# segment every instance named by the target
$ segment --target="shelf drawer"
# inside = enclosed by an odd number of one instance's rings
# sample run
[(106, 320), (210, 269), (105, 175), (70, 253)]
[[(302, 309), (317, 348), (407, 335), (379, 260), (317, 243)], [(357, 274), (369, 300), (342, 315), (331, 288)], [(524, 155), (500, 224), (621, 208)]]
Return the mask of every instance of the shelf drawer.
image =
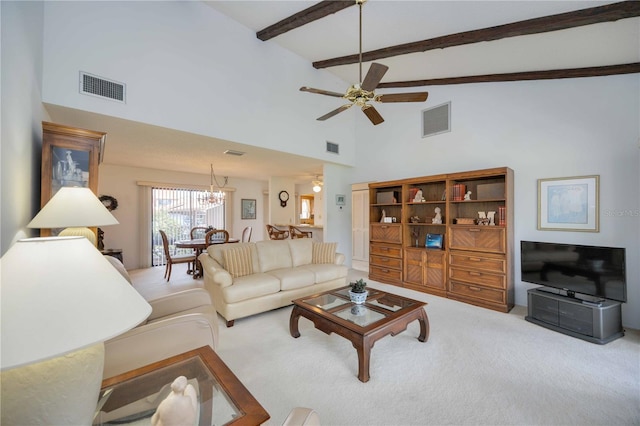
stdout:
[(505, 275), (500, 275), (471, 270), (461, 269), (449, 266), (449, 277), (453, 280), (463, 281), (468, 283), (491, 287), (499, 289), (506, 289), (506, 279)]
[(450, 256), (449, 259), (450, 265), (459, 267), (477, 269), (504, 274), (506, 273), (506, 259), (501, 256), (496, 256), (492, 257), (479, 255), (475, 253), (455, 252), (450, 252)]
[(488, 226), (466, 227), (460, 227), (452, 226), (449, 235), (450, 235), (449, 248), (452, 249), (487, 251), (486, 252), (505, 254), (506, 250), (506, 231), (504, 227)]
[(381, 256), (370, 255), (370, 265), (379, 266), (383, 268), (388, 268), (401, 269), (402, 265), (402, 259), (398, 258)]
[(506, 303), (505, 296), (506, 296), (505, 292), (501, 290), (477, 286), (459, 282), (451, 280), (449, 284), (449, 291), (452, 293), (470, 298), (479, 299), (502, 304)]
[(402, 282), (402, 271), (400, 270), (372, 265), (370, 263), (370, 275), (372, 278), (376, 278), (383, 282)]
[(370, 255), (376, 255), (381, 256), (398, 258), (402, 258), (402, 246), (373, 243), (370, 246)]
[(402, 228), (400, 224), (394, 224), (374, 223), (370, 225), (370, 241), (376, 241), (385, 242), (397, 244), (402, 244)]

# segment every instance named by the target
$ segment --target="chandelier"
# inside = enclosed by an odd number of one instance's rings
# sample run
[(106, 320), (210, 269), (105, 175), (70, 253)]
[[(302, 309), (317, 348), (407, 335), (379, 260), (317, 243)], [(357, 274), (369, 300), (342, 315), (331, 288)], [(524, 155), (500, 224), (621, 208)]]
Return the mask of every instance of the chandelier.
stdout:
[[(211, 204), (220, 204), (224, 202), (225, 198), (225, 193), (221, 190), (227, 185), (228, 179), (227, 175), (224, 178), (224, 184), (220, 185), (216, 177), (214, 171), (212, 163), (210, 166), (210, 188), (208, 202)], [(214, 180), (216, 185), (217, 190), (214, 191)]]

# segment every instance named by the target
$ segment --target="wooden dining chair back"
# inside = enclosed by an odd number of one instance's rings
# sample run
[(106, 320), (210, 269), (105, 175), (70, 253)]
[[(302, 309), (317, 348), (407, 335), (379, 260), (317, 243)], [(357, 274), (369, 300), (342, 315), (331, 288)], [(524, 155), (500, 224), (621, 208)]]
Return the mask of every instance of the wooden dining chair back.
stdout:
[(190, 237), (192, 240), (195, 239), (205, 238), (206, 233), (214, 229), (216, 229), (212, 227), (198, 226), (197, 227), (193, 227), (190, 232)]
[(289, 227), (289, 231), (292, 239), (301, 238), (312, 238), (312, 231), (303, 231), (300, 229), (294, 226), (290, 225)]
[(193, 272), (195, 268), (195, 264), (196, 258), (195, 254), (177, 255), (172, 255), (170, 251), (168, 239), (167, 235), (164, 231), (160, 230), (159, 232), (162, 238), (163, 246), (164, 251), (166, 259), (166, 267), (164, 277), (168, 282), (170, 279), (173, 264), (189, 263), (189, 271)]
[(205, 237), (205, 241), (207, 245), (216, 244), (221, 244), (229, 242), (229, 235), (228, 231), (221, 229), (215, 229), (206, 233)]
[(241, 241), (244, 242), (250, 242), (251, 237), (252, 233), (252, 227), (250, 226), (246, 226), (248, 227), (245, 227), (242, 233), (242, 236)]
[(279, 229), (274, 226), (267, 224), (266, 227), (267, 233), (270, 239), (273, 240), (283, 240), (289, 238), (289, 231), (287, 230), (283, 230)]

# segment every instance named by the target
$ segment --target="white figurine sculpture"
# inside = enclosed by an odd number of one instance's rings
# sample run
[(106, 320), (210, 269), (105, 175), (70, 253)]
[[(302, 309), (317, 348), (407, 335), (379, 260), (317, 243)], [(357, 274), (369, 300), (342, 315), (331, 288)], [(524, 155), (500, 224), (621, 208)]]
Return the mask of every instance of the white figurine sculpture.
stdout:
[(415, 198), (414, 196), (413, 202), (423, 202), (424, 200), (423, 193), (421, 189), (419, 189), (416, 193)]
[(487, 212), (487, 216), (489, 219), (489, 226), (495, 226), (495, 216), (496, 212), (494, 211), (489, 211)]
[(151, 424), (154, 426), (187, 426), (195, 425), (197, 409), (198, 408), (197, 395), (195, 388), (188, 382), (185, 376), (180, 376), (175, 379), (171, 385), (172, 392), (160, 403), (156, 411), (151, 418)]
[(465, 195), (464, 196), (464, 200), (466, 201), (471, 200), (471, 197), (472, 191), (467, 191)]
[(433, 210), (435, 211), (435, 216), (432, 220), (432, 223), (435, 224), (442, 224), (441, 208), (437, 207)]
[(386, 212), (383, 208), (382, 210), (380, 222), (382, 223), (385, 222), (386, 214)]

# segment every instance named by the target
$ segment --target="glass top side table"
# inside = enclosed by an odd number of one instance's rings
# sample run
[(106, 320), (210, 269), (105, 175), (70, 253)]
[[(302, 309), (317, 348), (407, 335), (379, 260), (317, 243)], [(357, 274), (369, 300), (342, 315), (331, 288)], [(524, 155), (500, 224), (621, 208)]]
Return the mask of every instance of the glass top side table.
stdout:
[(120, 424), (151, 425), (151, 418), (158, 406), (171, 391), (171, 384), (178, 376), (185, 376), (197, 391), (199, 408), (198, 425), (235, 425), (262, 424), (271, 417), (209, 346), (204, 347), (104, 380), (102, 385), (93, 425)]

